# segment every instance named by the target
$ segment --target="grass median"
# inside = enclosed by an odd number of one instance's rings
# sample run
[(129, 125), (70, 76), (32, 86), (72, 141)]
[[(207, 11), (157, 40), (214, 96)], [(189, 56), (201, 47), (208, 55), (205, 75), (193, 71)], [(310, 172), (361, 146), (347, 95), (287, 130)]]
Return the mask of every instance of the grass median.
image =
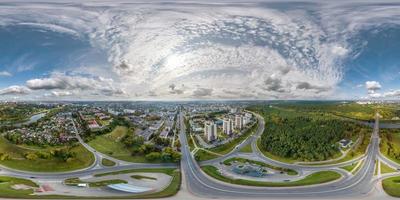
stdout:
[(385, 192), (389, 195), (395, 197), (400, 197), (400, 176), (395, 177), (389, 178), (383, 180), (382, 182), (382, 186)]
[(234, 179), (221, 175), (217, 168), (213, 166), (208, 165), (201, 167), (204, 172), (210, 176), (218, 180), (229, 183), (233, 184), (253, 186), (270, 187), (287, 187), (302, 186), (320, 184), (330, 182), (338, 179), (342, 176), (339, 173), (331, 171), (322, 171), (311, 174), (300, 180), (289, 182), (266, 182), (256, 181), (241, 179)]

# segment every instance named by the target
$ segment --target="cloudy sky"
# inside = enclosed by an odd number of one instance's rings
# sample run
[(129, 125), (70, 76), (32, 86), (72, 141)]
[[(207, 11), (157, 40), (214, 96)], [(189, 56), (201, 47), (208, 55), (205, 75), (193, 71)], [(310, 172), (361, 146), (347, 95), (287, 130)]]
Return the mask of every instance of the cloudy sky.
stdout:
[(0, 100), (24, 99), (29, 100), (133, 100), (238, 99), (398, 99), (400, 95), (400, 3), (388, 2), (373, 3), (368, 1), (351, 3), (332, 1), (285, 2), (261, 1), (211, 1), (84, 1), (27, 2), (21, 1), (0, 1)]

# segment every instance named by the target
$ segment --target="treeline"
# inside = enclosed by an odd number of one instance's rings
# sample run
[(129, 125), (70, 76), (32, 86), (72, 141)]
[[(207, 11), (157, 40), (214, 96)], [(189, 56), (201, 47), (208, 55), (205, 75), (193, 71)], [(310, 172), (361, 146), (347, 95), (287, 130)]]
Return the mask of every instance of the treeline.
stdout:
[(327, 117), (316, 116), (310, 113), (302, 113), (301, 115), (293, 113), (294, 117), (290, 117), (290, 113), (285, 113), (282, 115), (269, 109), (270, 112), (263, 112), (266, 123), (264, 132), (261, 138), (261, 147), (265, 150), (275, 155), (296, 160), (307, 161), (317, 161), (329, 159), (339, 152), (339, 148), (338, 141), (344, 138), (351, 139), (361, 133), (363, 128), (362, 126), (350, 121)]
[(380, 129), (380, 136), (382, 140), (381, 141), (380, 145), (382, 153), (384, 153), (391, 158), (395, 159), (399, 161), (400, 161), (400, 153), (399, 142), (400, 144), (399, 138), (400, 130), (398, 129), (394, 129), (390, 130), (386, 129)]

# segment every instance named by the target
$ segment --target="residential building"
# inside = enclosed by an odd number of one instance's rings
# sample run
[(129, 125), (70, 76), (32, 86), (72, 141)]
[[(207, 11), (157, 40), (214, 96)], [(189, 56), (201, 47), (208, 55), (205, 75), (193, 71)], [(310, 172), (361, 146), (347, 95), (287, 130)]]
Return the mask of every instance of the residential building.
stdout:
[(240, 115), (236, 115), (235, 118), (235, 128), (241, 130), (243, 127), (243, 117)]
[(231, 135), (233, 132), (233, 120), (231, 119), (224, 119), (223, 122), (223, 132), (228, 135)]
[(207, 139), (209, 142), (217, 139), (217, 125), (213, 122), (207, 122), (209, 123), (205, 123), (204, 130), (204, 135)]

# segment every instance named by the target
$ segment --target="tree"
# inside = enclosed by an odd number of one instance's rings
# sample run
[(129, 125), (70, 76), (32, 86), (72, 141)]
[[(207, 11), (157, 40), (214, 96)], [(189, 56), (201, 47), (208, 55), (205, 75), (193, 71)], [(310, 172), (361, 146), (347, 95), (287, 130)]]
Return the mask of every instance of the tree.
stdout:
[(26, 154), (25, 158), (26, 156), (26, 159), (31, 160), (35, 160), (39, 157), (34, 153), (30, 153)]
[(150, 153), (145, 156), (146, 160), (152, 161), (160, 159), (161, 155), (159, 152), (152, 152)]

